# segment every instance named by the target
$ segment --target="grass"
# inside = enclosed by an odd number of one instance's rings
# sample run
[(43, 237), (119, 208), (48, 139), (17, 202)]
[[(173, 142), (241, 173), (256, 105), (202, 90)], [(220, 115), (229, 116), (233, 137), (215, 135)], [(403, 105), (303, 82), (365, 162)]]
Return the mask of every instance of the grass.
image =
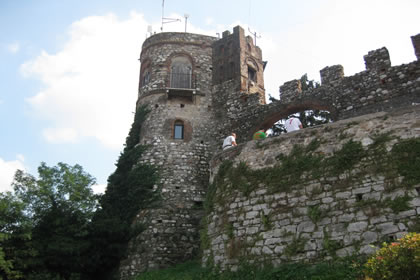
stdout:
[(301, 263), (285, 264), (275, 268), (271, 267), (267, 267), (263, 269), (258, 269), (252, 266), (242, 265), (240, 269), (236, 272), (218, 272), (209, 268), (202, 268), (198, 262), (190, 262), (178, 265), (172, 268), (161, 270), (147, 272), (137, 276), (132, 280), (301, 280), (305, 279), (324, 280), (342, 279), (340, 280), (363, 279), (362, 274), (363, 265), (361, 261), (354, 259), (342, 259), (333, 261), (314, 264), (305, 264)]

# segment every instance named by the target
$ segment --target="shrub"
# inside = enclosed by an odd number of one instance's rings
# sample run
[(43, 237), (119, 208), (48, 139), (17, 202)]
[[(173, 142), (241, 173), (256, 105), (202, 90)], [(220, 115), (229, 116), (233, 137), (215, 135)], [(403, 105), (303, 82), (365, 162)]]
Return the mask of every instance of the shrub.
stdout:
[(369, 259), (365, 265), (365, 274), (375, 280), (378, 279), (389, 279), (391, 280), (396, 279), (415, 280), (420, 279), (420, 234), (416, 233), (409, 233), (398, 241), (389, 244), (385, 243), (383, 247), (379, 250)]

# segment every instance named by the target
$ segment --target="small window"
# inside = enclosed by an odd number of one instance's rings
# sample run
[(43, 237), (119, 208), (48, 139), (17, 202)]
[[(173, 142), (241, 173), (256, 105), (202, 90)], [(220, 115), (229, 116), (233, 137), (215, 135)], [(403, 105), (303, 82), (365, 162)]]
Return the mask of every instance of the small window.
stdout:
[(142, 86), (143, 86), (147, 85), (150, 81), (150, 70), (148, 69), (144, 71), (142, 79)]
[(184, 139), (184, 125), (182, 121), (176, 121), (174, 125), (174, 139)]
[(254, 82), (256, 82), (257, 77), (256, 76), (256, 71), (252, 68), (248, 66), (248, 79)]

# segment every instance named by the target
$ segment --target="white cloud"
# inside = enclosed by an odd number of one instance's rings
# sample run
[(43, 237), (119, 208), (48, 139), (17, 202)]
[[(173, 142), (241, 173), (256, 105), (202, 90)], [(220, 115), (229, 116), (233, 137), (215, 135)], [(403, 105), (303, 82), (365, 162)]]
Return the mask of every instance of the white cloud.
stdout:
[(12, 43), (8, 45), (7, 44), (7, 49), (10, 53), (15, 54), (20, 50), (20, 44), (17, 42), (13, 42), (15, 43)]
[(78, 137), (77, 132), (75, 129), (71, 128), (47, 128), (43, 130), (43, 135), (46, 140), (51, 143), (74, 142), (76, 142)]
[(105, 192), (106, 186), (108, 185), (104, 184), (96, 184), (92, 186), (92, 189), (95, 194), (104, 194)]
[(128, 19), (122, 20), (111, 14), (103, 16), (93, 16), (84, 18), (72, 24), (69, 33), (69, 39), (60, 51), (54, 54), (50, 54), (44, 51), (36, 58), (23, 64), (21, 68), (23, 74), (28, 77), (38, 77), (45, 87), (35, 95), (27, 100), (34, 115), (53, 123), (49, 127), (43, 130), (43, 135), (46, 140), (54, 143), (78, 141), (84, 137), (93, 137), (105, 146), (114, 149), (121, 149), (129, 128), (133, 120), (133, 113), (137, 96), (139, 64), (138, 60), (142, 41), (147, 29), (147, 24), (142, 15), (132, 12)]
[(24, 164), (23, 163), (24, 159), (22, 155), (17, 155), (15, 160), (10, 161), (6, 161), (1, 158), (0, 159), (0, 192), (8, 191), (12, 191), (11, 183), (12, 183), (14, 176), (15, 172), (19, 169), (21, 170), (25, 170)]
[[(27, 100), (34, 115), (50, 122), (42, 132), (45, 139), (50, 143), (77, 142), (86, 137), (94, 138), (107, 147), (120, 150), (132, 122), (137, 96), (139, 65), (138, 59), (142, 43), (147, 33), (147, 26), (152, 24), (152, 30), (159, 33), (161, 26), (160, 22), (152, 23), (146, 22), (141, 14), (132, 11), (128, 19), (119, 19), (112, 14), (87, 17), (72, 24), (68, 34), (68, 40), (59, 52), (52, 54), (44, 51), (37, 57), (21, 66), (24, 75), (39, 78), (45, 87), (35, 95)], [(310, 79), (320, 80), (319, 71), (328, 65), (343, 64), (346, 76), (364, 70), (363, 56), (369, 51), (384, 46), (388, 47), (394, 65), (415, 60), (409, 37), (419, 31), (413, 31), (416, 25), (415, 9), (406, 8), (402, 5), (398, 6), (399, 22), (388, 20), (398, 15), (393, 14), (395, 7), (386, 2), (383, 6), (377, 1), (356, 1), (351, 4), (333, 4), (327, 1), (308, 17), (301, 17), (292, 27), (280, 28), (270, 33), (263, 31), (257, 42), (263, 52), (263, 59), (268, 61), (265, 77), (266, 92), (278, 97), (278, 89), (284, 82), (298, 78), (307, 72)], [(207, 17), (205, 30), (188, 23), (187, 32), (214, 36), (239, 24), (247, 31), (247, 26), (237, 21), (229, 26), (216, 25)], [(170, 13), (169, 18), (178, 18), (182, 21), (164, 25), (164, 31), (184, 31), (185, 23), (182, 15)], [(409, 54), (409, 58), (398, 58), (399, 53)], [(405, 50), (401, 47), (403, 40)]]

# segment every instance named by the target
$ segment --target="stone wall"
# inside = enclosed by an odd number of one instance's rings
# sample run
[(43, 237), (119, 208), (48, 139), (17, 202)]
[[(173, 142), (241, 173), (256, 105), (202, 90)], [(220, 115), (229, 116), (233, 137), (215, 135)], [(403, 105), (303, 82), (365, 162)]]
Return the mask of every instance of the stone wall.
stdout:
[[(150, 147), (138, 162), (154, 165), (159, 169), (160, 180), (155, 187), (162, 199), (155, 205), (148, 205), (148, 209), (141, 211), (132, 225), (142, 224), (146, 229), (130, 241), (127, 259), (121, 262), (120, 268), (121, 278), (126, 279), (142, 271), (165, 267), (191, 259), (199, 252), (199, 223), (203, 213), (202, 206), (209, 177), (208, 164), (212, 156), (216, 140), (210, 136), (214, 122), (211, 105), (212, 55), (211, 43), (217, 38), (202, 35), (183, 33), (161, 33), (152, 36), (144, 42), (141, 57), (142, 68), (140, 75), (139, 96), (136, 107), (146, 106), (150, 111), (142, 125), (139, 143)], [(192, 76), (196, 79), (190, 88), (171, 88), (170, 80), (171, 60), (179, 55), (191, 63)], [(183, 139), (174, 139), (174, 126), (177, 121), (183, 124)], [(150, 71), (150, 79), (142, 84), (142, 76), (146, 71)]]
[(211, 162), (211, 185), (208, 191), (207, 212), (202, 233), (203, 263), (217, 265), (224, 269), (236, 269), (241, 259), (256, 264), (271, 263), (275, 265), (288, 261), (308, 261), (355, 254), (368, 254), (376, 250), (370, 246), (396, 239), (407, 233), (410, 227), (419, 222), (420, 206), (420, 178), (418, 173), (420, 150), (420, 106), (413, 106), (390, 113), (375, 113), (306, 129), (259, 141), (253, 140), (216, 155)]
[[(127, 259), (121, 262), (120, 271), (123, 280), (141, 271), (165, 267), (193, 258), (199, 250), (199, 223), (203, 215), (203, 199), (208, 192), (209, 164), (214, 155), (221, 150), (223, 139), (232, 132), (238, 133), (238, 143), (245, 143), (261, 125), (268, 129), (276, 121), (301, 110), (312, 109), (330, 110), (335, 121), (380, 111), (390, 111), (420, 103), (420, 61), (391, 67), (388, 52), (383, 48), (369, 53), (365, 58), (367, 70), (350, 77), (345, 77), (343, 67), (334, 66), (321, 69), (322, 86), (311, 91), (302, 91), (298, 80), (291, 81), (281, 86), (281, 101), (265, 105), (262, 50), (253, 44), (252, 38), (244, 35), (244, 30), (238, 26), (234, 28), (233, 35), (226, 31), (221, 39), (203, 35), (186, 33), (161, 33), (151, 36), (144, 42), (140, 56), (141, 64), (137, 108), (146, 104), (150, 110), (142, 127), (139, 142), (150, 147), (139, 161), (159, 167), (160, 181), (155, 187), (162, 197), (160, 203), (140, 212), (133, 224), (142, 224), (146, 229), (130, 241)], [(304, 251), (291, 258), (302, 259), (318, 256), (325, 240), (337, 241), (344, 252), (366, 248), (366, 240), (378, 240), (382, 237), (381, 227), (391, 228), (392, 234), (403, 233), (413, 212), (386, 215), (375, 223), (369, 216), (337, 208), (345, 202), (351, 208), (354, 200), (371, 196), (379, 201), (386, 200), (387, 196), (381, 194), (381, 179), (366, 174), (366, 186), (359, 182), (336, 191), (332, 189), (336, 183), (344, 184), (341, 176), (330, 176), (323, 181), (308, 179), (293, 186), (294, 191), (273, 193), (264, 185), (247, 196), (218, 194), (225, 199), (208, 218), (208, 233), (211, 243), (205, 254), (205, 261), (211, 260), (223, 266), (235, 266), (239, 252), (251, 256), (263, 256), (274, 262), (282, 260), (290, 237), (298, 246), (301, 239), (307, 240)], [(221, 155), (221, 157), (237, 153), (236, 161), (243, 159), (253, 168), (274, 166), (278, 160), (272, 156), (284, 151), (286, 155), (292, 142), (307, 145), (314, 138), (324, 139), (319, 154), (330, 155), (349, 137), (362, 142), (365, 148), (369, 146), (372, 133), (381, 133), (386, 130), (387, 121), (381, 116), (369, 116), (367, 123), (338, 122), (321, 128), (309, 128), (297, 133), (262, 142), (260, 148), (255, 149), (255, 142), (250, 142)], [(191, 83), (186, 86), (173, 86), (171, 73), (175, 61), (186, 63), (191, 71)], [(418, 117), (416, 110), (413, 131), (402, 130), (412, 124), (412, 113), (407, 113), (400, 130), (392, 134), (408, 137), (418, 137)], [(325, 206), (333, 209), (321, 224), (309, 221), (307, 216), (308, 206), (324, 205), (310, 211), (323, 213)], [(183, 123), (185, 137), (175, 140), (174, 131), (176, 122)], [(276, 225), (277, 231), (262, 230), (261, 221)], [(411, 38), (417, 54), (420, 34)], [(322, 188), (319, 198), (310, 194), (312, 190)], [(228, 221), (228, 236), (222, 229)], [(406, 191), (407, 196), (418, 195), (413, 191)], [(335, 135), (342, 135), (343, 139), (336, 141)], [(401, 219), (401, 224), (391, 224), (397, 219)], [(352, 234), (344, 233), (344, 225)], [(363, 171), (363, 164), (354, 169)], [(218, 165), (218, 157), (212, 162)], [(396, 176), (391, 180), (399, 180), (400, 176)], [(248, 252), (240, 248), (252, 248)], [(289, 226), (284, 232), (283, 226)]]
[[(385, 47), (369, 52), (364, 58), (367, 70), (348, 77), (344, 76), (344, 68), (340, 65), (326, 67), (320, 71), (321, 75), (321, 86), (315, 89), (303, 91), (299, 80), (294, 80), (284, 83), (280, 88), (280, 100), (266, 105), (254, 106), (250, 108), (246, 102), (242, 102), (244, 93), (236, 95), (236, 112), (240, 121), (243, 125), (237, 130), (237, 134), (242, 137), (242, 141), (251, 140), (253, 134), (261, 126), (269, 128), (277, 121), (299, 111), (316, 109), (330, 111), (335, 121), (371, 113), (383, 111), (391, 111), (397, 108), (401, 108), (415, 104), (420, 104), (420, 60), (407, 64), (392, 66), (388, 52)], [(419, 48), (420, 34), (412, 37), (413, 47), (417, 53)]]

